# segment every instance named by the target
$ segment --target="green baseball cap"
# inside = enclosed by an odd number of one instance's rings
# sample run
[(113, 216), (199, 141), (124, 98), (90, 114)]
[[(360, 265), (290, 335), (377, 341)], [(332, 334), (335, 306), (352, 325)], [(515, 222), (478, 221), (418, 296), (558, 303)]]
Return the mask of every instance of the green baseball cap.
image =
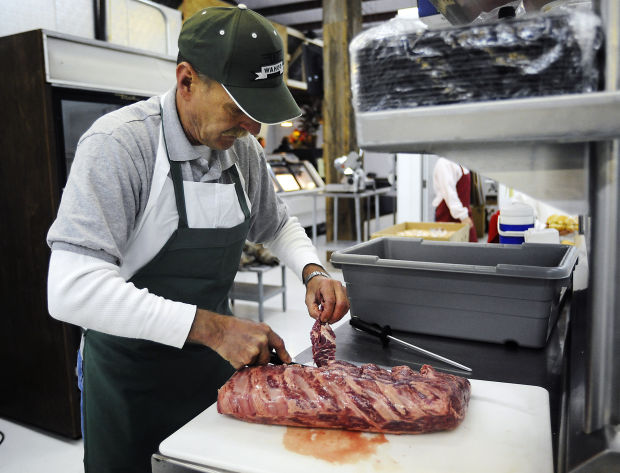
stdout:
[(220, 83), (243, 112), (257, 122), (268, 124), (275, 124), (298, 117), (301, 112), (283, 79), (283, 44), (281, 38), (272, 24), (265, 18), (241, 4), (236, 7), (212, 7), (201, 10), (184, 22), (179, 36), (178, 45), (180, 54), (199, 71)]

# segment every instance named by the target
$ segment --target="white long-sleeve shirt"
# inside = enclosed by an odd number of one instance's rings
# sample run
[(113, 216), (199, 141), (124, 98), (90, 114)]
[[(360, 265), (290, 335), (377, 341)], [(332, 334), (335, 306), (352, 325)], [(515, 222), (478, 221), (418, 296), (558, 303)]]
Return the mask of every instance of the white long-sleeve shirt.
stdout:
[(443, 201), (445, 201), (452, 217), (462, 221), (468, 217), (468, 210), (463, 205), (458, 196), (456, 188), (457, 183), (464, 174), (469, 174), (469, 170), (445, 158), (439, 158), (435, 165), (433, 173), (433, 184), (435, 195), (432, 204), (435, 208)]
[[(119, 266), (97, 257), (66, 250), (53, 250), (50, 262), (48, 280), (48, 309), (51, 315), (57, 319), (83, 327), (118, 336), (146, 339), (181, 348), (187, 339), (197, 309), (195, 305), (170, 300), (151, 293), (146, 289), (138, 289), (121, 276)], [(300, 275), (304, 265), (310, 263), (321, 264), (315, 251), (297, 220), (293, 216), (267, 246), (281, 261)]]

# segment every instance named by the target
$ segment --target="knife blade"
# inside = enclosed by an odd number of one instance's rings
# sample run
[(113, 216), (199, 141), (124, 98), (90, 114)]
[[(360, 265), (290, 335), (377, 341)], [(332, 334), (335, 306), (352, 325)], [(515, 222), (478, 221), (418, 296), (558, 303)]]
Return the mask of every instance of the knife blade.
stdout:
[(292, 365), (301, 365), (303, 364), (293, 361), (290, 362), (292, 363), (285, 363), (283, 362), (275, 351), (276, 350), (272, 350), (270, 353), (270, 359), (268, 363), (272, 364), (273, 365), (285, 365), (283, 364)]
[(469, 372), (472, 372), (472, 369), (455, 361), (412, 344), (391, 335), (391, 329), (389, 325), (382, 326), (364, 321), (358, 317), (351, 317), (350, 320), (351, 325), (356, 328), (379, 338), (386, 347), (389, 341), (393, 341), (401, 345), (435, 359)]

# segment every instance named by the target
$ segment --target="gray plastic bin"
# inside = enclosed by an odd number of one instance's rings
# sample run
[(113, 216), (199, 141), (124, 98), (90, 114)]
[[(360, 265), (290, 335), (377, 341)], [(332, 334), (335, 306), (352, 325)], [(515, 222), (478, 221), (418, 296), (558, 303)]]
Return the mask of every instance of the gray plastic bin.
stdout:
[(356, 245), (343, 251), (334, 252), (331, 257), (332, 264), (342, 269), (351, 303), (351, 315), (398, 330), (499, 343), (513, 341), (523, 346), (544, 347), (558, 315), (561, 301), (567, 291), (572, 289), (572, 274), (577, 258), (577, 250), (573, 246), (529, 243), (518, 245), (479, 244), (431, 241), (413, 238), (384, 237)]

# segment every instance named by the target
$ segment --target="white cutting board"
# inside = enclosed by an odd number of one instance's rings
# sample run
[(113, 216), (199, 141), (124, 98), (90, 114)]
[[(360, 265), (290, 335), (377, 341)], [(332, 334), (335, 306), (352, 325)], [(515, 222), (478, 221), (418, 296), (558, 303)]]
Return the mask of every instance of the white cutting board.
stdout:
[[(295, 453), (284, 446), (284, 438), (292, 433), (286, 426), (273, 426), (248, 423), (217, 413), (216, 404), (210, 407), (160, 444), (160, 453), (166, 456), (203, 465), (241, 473), (354, 473), (365, 472), (484, 473), (553, 473), (553, 465), (548, 392), (541, 387), (476, 380), (471, 380), (472, 394), (465, 420), (453, 431), (419, 435), (385, 435), (386, 442), (375, 446), (376, 451), (366, 456), (362, 455), (352, 459), (336, 455), (338, 459), (345, 459), (344, 463), (320, 459), (308, 454)], [(365, 434), (360, 435), (365, 442), (377, 441), (377, 434)], [(341, 441), (335, 440), (334, 444), (343, 445), (345, 437)], [(335, 436), (348, 434), (337, 430)]]

